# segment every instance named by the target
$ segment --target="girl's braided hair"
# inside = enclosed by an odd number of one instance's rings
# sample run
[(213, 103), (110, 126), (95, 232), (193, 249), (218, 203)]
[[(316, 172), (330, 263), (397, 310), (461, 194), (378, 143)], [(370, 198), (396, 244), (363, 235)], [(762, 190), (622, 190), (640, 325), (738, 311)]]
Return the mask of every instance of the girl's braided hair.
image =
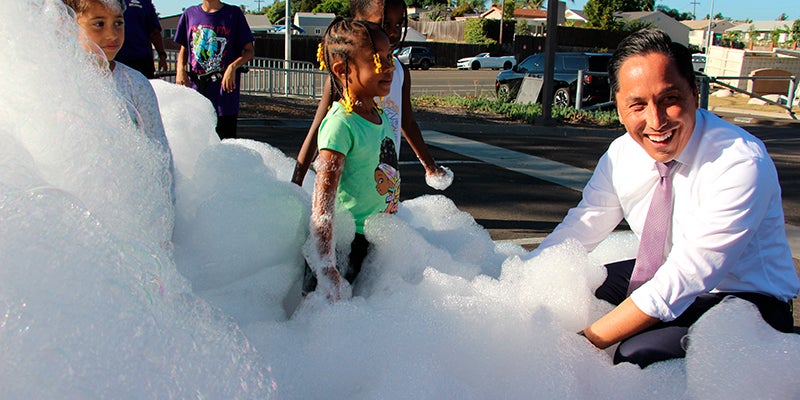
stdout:
[(351, 60), (355, 59), (359, 50), (366, 48), (371, 49), (376, 74), (382, 73), (382, 65), (374, 43), (373, 36), (378, 33), (383, 33), (382, 28), (376, 24), (367, 21), (353, 20), (348, 18), (336, 17), (328, 27), (318, 48), (317, 57), (321, 70), (329, 70), (332, 87), (331, 94), (331, 104), (339, 98), (347, 112), (352, 112), (353, 100), (349, 93), (348, 83), (346, 78), (340, 81), (331, 68), (332, 64), (342, 60), (345, 64), (345, 70), (349, 71)]

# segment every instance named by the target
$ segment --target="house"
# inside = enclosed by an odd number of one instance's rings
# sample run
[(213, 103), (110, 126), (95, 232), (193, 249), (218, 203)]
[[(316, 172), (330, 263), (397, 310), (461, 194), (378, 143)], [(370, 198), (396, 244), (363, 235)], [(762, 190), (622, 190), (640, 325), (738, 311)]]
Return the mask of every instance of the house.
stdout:
[[(518, 21), (522, 20), (527, 22), (529, 26), (545, 26), (547, 22), (547, 10), (540, 9), (514, 8), (513, 18)], [(502, 12), (501, 6), (493, 5), (487, 10), (480, 14), (480, 18), (487, 19), (500, 19)], [(565, 2), (558, 1), (559, 9), (557, 24), (562, 26), (566, 20), (565, 16), (567, 11)]]
[(689, 27), (674, 19), (661, 11), (638, 11), (636, 12), (625, 12), (615, 13), (615, 18), (626, 23), (635, 23), (648, 24), (665, 32), (669, 35), (672, 41), (688, 46), (689, 42)]
[(726, 33), (737, 32), (741, 32), (742, 41), (767, 42), (771, 42), (771, 33), (778, 29), (783, 31), (778, 38), (777, 44), (790, 43), (792, 40), (789, 31), (795, 20), (788, 20), (786, 21), (755, 21), (751, 23), (743, 23), (730, 28), (725, 31)]
[(490, 8), (480, 14), (479, 17), (483, 19), (493, 19), (498, 20), (502, 18), (502, 10), (500, 6), (492, 4)]
[(405, 28), (403, 33), (404, 35), (404, 41), (411, 42), (425, 42), (427, 39), (426, 35), (423, 34), (419, 31), (411, 27)]
[(567, 9), (564, 14), (567, 25), (572, 25), (570, 26), (578, 27), (585, 26), (588, 22), (588, 21), (582, 10), (577, 10)]
[(253, 33), (260, 32), (266, 32), (270, 30), (273, 26), (266, 14), (245, 14), (246, 22), (247, 20), (248, 25)]
[(333, 13), (295, 12), (293, 23), (303, 29), (309, 35), (313, 35), (322, 36), (330, 24), (337, 16)]
[[(690, 28), (689, 37), (689, 44), (703, 50), (708, 46), (708, 36), (709, 22), (708, 18), (703, 20), (691, 20), (682, 21), (680, 22)], [(718, 44), (720, 39), (727, 29), (733, 28), (736, 24), (730, 20), (724, 19), (711, 20), (711, 30), (714, 35), (714, 40), (712, 44)]]
[(165, 49), (170, 50), (179, 50), (180, 46), (174, 42), (174, 38), (176, 33), (179, 20), (182, 14), (183, 13), (175, 15), (159, 18), (159, 22), (162, 28), (162, 37), (164, 41), (164, 45)]

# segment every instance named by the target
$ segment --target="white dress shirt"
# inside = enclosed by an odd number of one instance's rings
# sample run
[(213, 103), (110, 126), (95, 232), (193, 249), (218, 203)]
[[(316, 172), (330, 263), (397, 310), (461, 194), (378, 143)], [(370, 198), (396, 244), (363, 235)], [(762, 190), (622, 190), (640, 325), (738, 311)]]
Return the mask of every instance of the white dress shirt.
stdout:
[[(683, 313), (699, 294), (710, 292), (753, 292), (767, 294), (786, 302), (797, 296), (800, 284), (785, 234), (781, 192), (775, 167), (762, 142), (744, 130), (722, 120), (705, 110), (698, 110), (695, 128), (688, 143), (676, 160), (678, 164), (672, 174), (674, 201), (671, 231), (668, 235), (667, 258), (654, 277), (631, 294), (632, 300), (645, 314), (664, 321), (673, 320)], [(630, 135), (625, 134), (614, 141), (600, 160), (583, 193), (583, 199), (542, 243), (533, 254), (573, 237), (590, 251), (612, 231), (624, 217), (634, 233), (640, 238), (652, 195), (659, 178), (654, 161)]]

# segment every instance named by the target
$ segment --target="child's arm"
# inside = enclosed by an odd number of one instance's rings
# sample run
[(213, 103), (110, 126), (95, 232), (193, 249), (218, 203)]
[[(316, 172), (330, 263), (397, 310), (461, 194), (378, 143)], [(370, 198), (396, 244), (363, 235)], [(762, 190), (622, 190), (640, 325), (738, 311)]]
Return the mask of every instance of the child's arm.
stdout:
[(336, 268), (335, 249), (335, 244), (333, 236), (336, 194), (345, 159), (344, 155), (335, 151), (324, 149), (319, 152), (317, 163), (317, 174), (315, 183), (310, 224), (311, 246), (310, 253), (308, 259), (309, 266), (316, 276), (318, 281), (317, 289), (324, 289), (329, 300), (336, 301), (343, 298), (343, 279)]
[(166, 59), (167, 55), (165, 51), (163, 42), (162, 33), (161, 29), (155, 28), (149, 35), (149, 39), (151, 43), (155, 49), (158, 55), (159, 60), (158, 61), (159, 68), (157, 69), (160, 71), (167, 71), (167, 61)]
[(190, 86), (190, 80), (189, 80), (186, 67), (188, 59), (188, 52), (186, 46), (181, 46), (177, 57), (176, 74), (176, 84), (186, 86)]
[(401, 126), (403, 135), (422, 164), (425, 169), (427, 175), (434, 175), (443, 176), (447, 174), (444, 169), (438, 166), (430, 154), (422, 136), (421, 131), (414, 117), (410, 97), (411, 78), (408, 69), (400, 63), (394, 61), (403, 68), (404, 78), (402, 89), (402, 107)]
[(323, 88), (323, 94), (316, 111), (314, 119), (300, 150), (297, 157), (297, 161), (291, 181), (299, 186), (302, 186), (303, 181), (308, 170), (315, 157), (317, 150), (317, 142), (318, 130), (331, 104), (331, 87), (330, 76), (325, 81)]
[(254, 58), (254, 51), (253, 42), (251, 42), (246, 44), (243, 48), (240, 56), (226, 68), (223, 76), (222, 85), (223, 90), (227, 93), (233, 92), (236, 88), (236, 70), (240, 67), (244, 66)]

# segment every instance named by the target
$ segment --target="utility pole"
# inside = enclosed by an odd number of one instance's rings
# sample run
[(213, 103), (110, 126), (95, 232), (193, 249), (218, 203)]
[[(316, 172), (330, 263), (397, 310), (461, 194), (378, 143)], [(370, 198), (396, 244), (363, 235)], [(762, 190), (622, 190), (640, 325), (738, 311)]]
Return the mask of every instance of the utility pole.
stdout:
[(558, 0), (548, 0), (547, 5), (547, 13), (545, 47), (545, 55), (543, 81), (541, 96), (542, 102), (542, 116), (540, 122), (545, 125), (553, 123), (552, 118), (552, 110), (554, 79), (554, 70), (556, 46), (558, 42), (557, 37), (557, 24), (559, 16), (558, 13), (559, 9)]
[(262, 8), (261, 5), (262, 1), (266, 1), (264, 0), (254, 0), (256, 4), (257, 10), (259, 12), (261, 12)]
[(504, 17), (505, 11), (504, 13), (505, 5), (505, 0), (501, 0), (501, 17), (500, 22), (499, 43), (500, 47), (502, 50), (503, 38), (503, 33)]
[(289, 78), (290, 62), (292, 57), (291, 53), (293, 24), (291, 18), (291, 11), (290, 0), (285, 0), (285, 17), (284, 21), (285, 31), (285, 62), (284, 67), (285, 71), (284, 90), (286, 95), (290, 94), (289, 88), (290, 82)]
[(712, 0), (711, 3), (711, 7), (709, 15), (708, 33), (708, 37), (706, 49), (705, 54), (708, 55), (709, 50), (711, 46), (713, 43), (713, 37), (712, 26), (714, 6), (714, 0)]
[(696, 19), (696, 6), (701, 3), (697, 2), (699, 1), (691, 1), (689, 4), (693, 5), (693, 10), (692, 17), (695, 21)]

